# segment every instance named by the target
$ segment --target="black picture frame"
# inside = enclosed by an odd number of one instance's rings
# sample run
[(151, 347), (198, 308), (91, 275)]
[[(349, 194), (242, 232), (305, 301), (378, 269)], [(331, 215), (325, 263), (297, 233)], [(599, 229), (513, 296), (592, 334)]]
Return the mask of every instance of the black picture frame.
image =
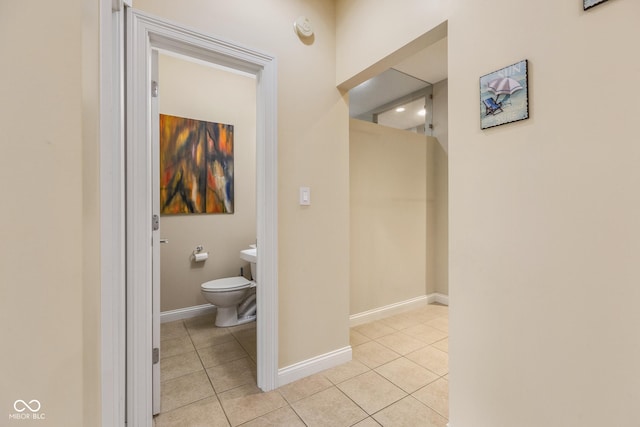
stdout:
[(609, 0), (583, 0), (583, 8), (585, 11), (603, 3)]
[(523, 120), (529, 119), (528, 68), (528, 60), (525, 59), (482, 76), (479, 80), (480, 98), (480, 118), (481, 130)]

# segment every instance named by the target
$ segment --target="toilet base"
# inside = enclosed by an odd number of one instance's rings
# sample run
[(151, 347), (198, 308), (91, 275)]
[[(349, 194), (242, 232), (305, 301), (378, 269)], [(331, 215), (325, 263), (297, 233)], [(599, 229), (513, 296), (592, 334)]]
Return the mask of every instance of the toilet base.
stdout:
[(231, 307), (217, 307), (217, 310), (215, 322), (215, 326), (220, 327), (228, 327), (235, 326), (251, 322), (256, 320), (256, 315), (245, 316), (239, 318), (237, 311), (237, 306), (233, 306)]
[(255, 321), (257, 316), (255, 315), (249, 315), (251, 316), (247, 316), (239, 318), (238, 321), (237, 325), (239, 325), (252, 322)]

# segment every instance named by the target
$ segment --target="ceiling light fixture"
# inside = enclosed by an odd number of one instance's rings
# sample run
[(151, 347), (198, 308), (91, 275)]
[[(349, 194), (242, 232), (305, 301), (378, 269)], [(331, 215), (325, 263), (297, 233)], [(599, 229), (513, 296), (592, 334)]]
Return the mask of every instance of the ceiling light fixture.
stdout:
[(405, 107), (399, 107), (394, 111), (399, 112), (403, 112), (405, 111)]
[(426, 109), (421, 109), (418, 113), (418, 115), (422, 116), (426, 116)]

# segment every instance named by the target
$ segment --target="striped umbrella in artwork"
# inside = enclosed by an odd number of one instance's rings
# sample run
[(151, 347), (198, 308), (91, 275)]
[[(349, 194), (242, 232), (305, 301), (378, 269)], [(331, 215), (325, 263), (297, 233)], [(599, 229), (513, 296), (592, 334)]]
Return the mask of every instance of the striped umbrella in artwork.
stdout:
[(500, 95), (511, 95), (519, 90), (523, 89), (522, 85), (516, 80), (512, 78), (508, 77), (504, 77), (495, 79), (488, 83), (488, 90), (496, 95), (496, 103)]

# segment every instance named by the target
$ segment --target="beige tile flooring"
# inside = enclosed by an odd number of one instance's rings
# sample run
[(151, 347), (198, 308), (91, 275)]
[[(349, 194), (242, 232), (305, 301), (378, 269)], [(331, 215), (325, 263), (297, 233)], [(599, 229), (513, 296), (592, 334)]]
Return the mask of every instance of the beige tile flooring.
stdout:
[(229, 328), (215, 328), (213, 315), (161, 324), (161, 414), (154, 418), (155, 427), (178, 426), (331, 426), (399, 426), (446, 427), (448, 415), (448, 307), (433, 304), (418, 309), (351, 328), (350, 335), (353, 357), (352, 361), (265, 393), (256, 388), (256, 323)]

